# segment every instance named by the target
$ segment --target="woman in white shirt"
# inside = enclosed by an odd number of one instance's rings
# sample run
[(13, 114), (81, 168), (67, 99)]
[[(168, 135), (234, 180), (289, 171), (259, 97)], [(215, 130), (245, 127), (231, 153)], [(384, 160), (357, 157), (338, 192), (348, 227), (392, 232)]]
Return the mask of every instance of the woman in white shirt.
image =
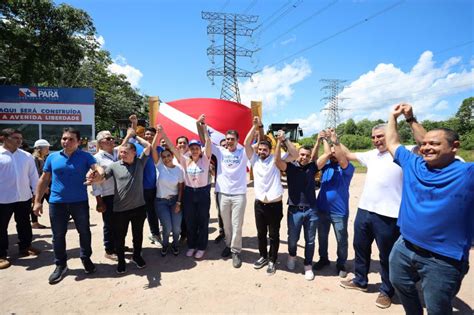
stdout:
[[(161, 251), (162, 257), (166, 255), (171, 246), (172, 251), (176, 257), (179, 253), (179, 236), (181, 232), (182, 212), (181, 205), (184, 183), (184, 177), (182, 169), (173, 163), (173, 154), (169, 149), (165, 149), (160, 153), (161, 161), (158, 162), (154, 153), (157, 172), (157, 178), (156, 182), (157, 188), (157, 192), (155, 204), (155, 208), (158, 216), (163, 227), (163, 245)], [(173, 243), (170, 247), (169, 239), (171, 231), (173, 234)]]

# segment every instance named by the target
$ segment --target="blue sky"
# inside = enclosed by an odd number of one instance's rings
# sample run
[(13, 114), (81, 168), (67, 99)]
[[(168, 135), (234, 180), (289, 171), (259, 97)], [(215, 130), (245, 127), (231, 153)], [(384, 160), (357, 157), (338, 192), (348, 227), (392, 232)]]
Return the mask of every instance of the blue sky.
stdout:
[[(124, 73), (135, 86), (148, 95), (158, 95), (164, 101), (195, 97), (220, 97), (221, 80), (218, 76), (213, 87), (205, 72), (213, 66), (206, 53), (211, 38), (205, 33), (208, 22), (201, 18), (201, 11), (240, 13), (259, 15), (253, 38), (240, 37), (237, 43), (251, 49), (261, 48), (250, 58), (238, 58), (239, 67), (256, 73), (252, 81), (242, 78), (240, 82), (242, 101), (246, 105), (251, 100), (263, 100), (264, 123), (279, 122), (300, 122), (307, 135), (315, 132), (324, 126), (325, 116), (321, 109), (326, 105), (320, 99), (326, 95), (321, 90), (323, 78), (348, 80), (340, 96), (346, 98), (340, 106), (348, 109), (341, 113), (341, 119), (386, 118), (391, 105), (401, 101), (412, 102), (416, 116), (422, 119), (445, 119), (455, 113), (462, 99), (474, 95), (474, 1), (468, 0), (389, 0), (320, 0), (134, 0), (77, 0), (65, 2), (89, 12), (94, 21), (98, 36), (115, 61), (111, 71)], [(223, 62), (222, 56), (215, 56), (216, 66)], [(214, 39), (218, 42), (223, 38), (217, 34)]]

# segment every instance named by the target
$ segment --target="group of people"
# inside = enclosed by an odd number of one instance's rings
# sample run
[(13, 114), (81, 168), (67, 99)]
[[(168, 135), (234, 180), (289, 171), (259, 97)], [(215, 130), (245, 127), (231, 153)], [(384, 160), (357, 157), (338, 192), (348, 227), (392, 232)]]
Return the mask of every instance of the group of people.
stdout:
[[(13, 213), (17, 224), (20, 255), (36, 255), (40, 252), (33, 247), (30, 217), (32, 201), (34, 214), (41, 217), (44, 197), (48, 192), (49, 214), (52, 232), (55, 269), (48, 280), (51, 284), (59, 282), (68, 270), (65, 237), (70, 217), (74, 221), (80, 237), (80, 256), (86, 273), (93, 273), (96, 268), (90, 258), (92, 253), (87, 185), (91, 185), (97, 204), (97, 211), (102, 213), (105, 257), (117, 261), (117, 274), (126, 273), (125, 240), (130, 222), (133, 236), (132, 262), (139, 268), (144, 268), (146, 263), (141, 254), (144, 222), (148, 220), (152, 242), (162, 244), (160, 252), (163, 257), (170, 252), (177, 256), (180, 252), (180, 239), (186, 239), (186, 256), (204, 260), (208, 246), (211, 193), (211, 181), (214, 176), (219, 222), (219, 240), (226, 240), (221, 257), (231, 257), (233, 267), (241, 268), (242, 230), (247, 199), (247, 167), (251, 166), (255, 193), (254, 208), (259, 255), (253, 266), (256, 270), (265, 267), (267, 275), (273, 275), (276, 271), (280, 240), (280, 227), (283, 216), (283, 195), (282, 174), (286, 177), (288, 192), (287, 224), (288, 228), (288, 270), (295, 270), (297, 265), (297, 246), (302, 228), (304, 237), (304, 276), (306, 280), (314, 280), (314, 272), (330, 265), (328, 253), (328, 234), (332, 225), (337, 241), (336, 272), (343, 278), (347, 277), (349, 196), (349, 186), (355, 170), (350, 161), (357, 161), (367, 167), (367, 175), (354, 223), (354, 279), (340, 281), (342, 288), (367, 291), (372, 245), (375, 239), (379, 252), (382, 282), (376, 304), (380, 308), (390, 307), (393, 295), (397, 293), (407, 314), (422, 314), (422, 308), (415, 283), (421, 281), (425, 304), (430, 314), (448, 314), (452, 312), (452, 302), (467, 271), (474, 216), (474, 164), (461, 162), (455, 157), (460, 145), (458, 133), (448, 129), (437, 129), (426, 132), (416, 119), (409, 104), (397, 104), (390, 116), (387, 124), (374, 126), (371, 136), (375, 149), (367, 152), (350, 152), (339, 140), (335, 131), (331, 129), (320, 131), (314, 146), (296, 148), (280, 129), (276, 135), (276, 146), (264, 135), (262, 122), (256, 117), (241, 147), (237, 130), (228, 130), (219, 146), (212, 143), (207, 129), (205, 116), (201, 115), (196, 122), (200, 140), (189, 140), (183, 136), (172, 142), (161, 125), (146, 129), (142, 138), (136, 134), (136, 116), (130, 116), (132, 126), (119, 146), (115, 146), (113, 137), (109, 131), (101, 131), (96, 135), (100, 151), (94, 156), (79, 149), (80, 132), (73, 128), (64, 128), (61, 140), (62, 150), (49, 155), (39, 168), (31, 155), (21, 150), (22, 134), (19, 130), (7, 129), (2, 131), (3, 144), (0, 148), (0, 168), (2, 191), (0, 198), (0, 270), (11, 265), (7, 258), (8, 240), (7, 227)], [(417, 145), (408, 147), (400, 145), (397, 129), (397, 118), (403, 115), (411, 128)], [(317, 194), (315, 176), (321, 171), (321, 186)], [(317, 233), (319, 260), (313, 264)]]

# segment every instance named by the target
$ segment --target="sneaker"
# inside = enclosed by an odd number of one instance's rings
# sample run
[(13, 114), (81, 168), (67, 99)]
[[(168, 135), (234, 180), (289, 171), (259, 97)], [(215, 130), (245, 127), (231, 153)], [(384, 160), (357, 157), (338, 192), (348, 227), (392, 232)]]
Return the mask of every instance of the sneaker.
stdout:
[(124, 274), (126, 271), (126, 265), (125, 260), (123, 260), (118, 262), (117, 268), (116, 270), (117, 274)]
[(231, 256), (231, 249), (229, 247), (225, 247), (221, 254), (222, 257), (225, 258)]
[(179, 247), (179, 246), (172, 245), (172, 252), (174, 256), (178, 256), (180, 252)]
[(194, 258), (198, 259), (202, 259), (205, 253), (205, 251), (203, 250), (197, 250), (194, 256)]
[(268, 264), (268, 259), (263, 257), (260, 257), (254, 264), (254, 266), (253, 264), (254, 269), (260, 269), (264, 267), (264, 266)]
[(35, 248), (31, 246), (30, 247), (23, 249), (19, 250), (19, 255), (22, 256), (37, 256), (39, 255), (41, 251), (40, 250)]
[(35, 229), (44, 229), (47, 227), (43, 225), (38, 222), (34, 222), (33, 224), (32, 222), (32, 228)]
[(242, 264), (242, 259), (241, 261), (240, 253), (232, 253), (232, 259), (233, 267), (236, 268), (240, 268)]
[(11, 264), (9, 260), (5, 257), (1, 257), (3, 258), (0, 258), (0, 269), (5, 269), (11, 266)]
[(188, 249), (186, 252), (186, 257), (192, 257), (194, 255), (195, 249)]
[(329, 265), (330, 263), (328, 259), (320, 259), (318, 262), (314, 263), (312, 268), (315, 270), (320, 270)]
[(267, 270), (266, 271), (267, 275), (269, 275), (270, 276), (275, 274), (276, 270), (276, 265), (275, 263), (270, 261), (271, 262), (268, 262)]
[(162, 246), (162, 239), (160, 234), (155, 235), (151, 234), (153, 235), (149, 235), (149, 237), (148, 237), (151, 242), (151, 243), (156, 245), (161, 244)]
[(113, 252), (115, 251), (107, 250), (106, 249), (104, 256), (105, 258), (115, 261), (119, 260), (118, 259), (117, 255)]
[(146, 263), (142, 257), (143, 256), (134, 256), (131, 261), (136, 264), (136, 266), (140, 269), (144, 268), (146, 267)]
[(95, 272), (96, 271), (96, 267), (93, 262), (92, 262), (90, 258), (86, 257), (88, 258), (82, 258), (82, 263), (84, 267), (85, 273), (87, 274), (91, 274)]
[(54, 284), (60, 282), (64, 276), (68, 269), (66, 264), (63, 266), (57, 265), (55, 269), (49, 278), (49, 284)]
[(339, 277), (344, 278), (348, 277), (347, 276), (347, 272), (345, 268), (345, 266), (336, 266)]
[(353, 282), (354, 279), (350, 280), (344, 280), (340, 282), (340, 286), (346, 289), (353, 289), (358, 290), (363, 292), (367, 292), (367, 287), (362, 287)]
[(377, 298), (375, 303), (377, 307), (382, 308), (382, 309), (389, 308), (391, 305), (391, 298), (386, 295), (380, 292)]
[(306, 265), (308, 266), (304, 266), (305, 274), (305, 279), (308, 281), (312, 281), (314, 278), (315, 277), (312, 266), (310, 265)]
[(295, 269), (296, 265), (296, 255), (295, 257), (291, 256), (288, 256), (287, 264), (287, 268), (292, 271), (293, 270)]
[(218, 233), (220, 234), (216, 237), (214, 241), (216, 245), (217, 244), (220, 243), (223, 239), (224, 241), (225, 235), (224, 233)]
[(164, 245), (161, 249), (161, 251), (160, 252), (162, 257), (165, 257), (167, 254), (169, 247), (169, 245)]

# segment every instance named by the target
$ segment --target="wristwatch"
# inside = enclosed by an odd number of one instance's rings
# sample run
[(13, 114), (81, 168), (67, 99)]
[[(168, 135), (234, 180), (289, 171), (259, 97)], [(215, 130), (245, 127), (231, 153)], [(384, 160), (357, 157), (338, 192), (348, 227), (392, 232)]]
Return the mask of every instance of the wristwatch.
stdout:
[(415, 116), (411, 116), (413, 117), (407, 118), (404, 120), (408, 123), (417, 122), (417, 120)]

